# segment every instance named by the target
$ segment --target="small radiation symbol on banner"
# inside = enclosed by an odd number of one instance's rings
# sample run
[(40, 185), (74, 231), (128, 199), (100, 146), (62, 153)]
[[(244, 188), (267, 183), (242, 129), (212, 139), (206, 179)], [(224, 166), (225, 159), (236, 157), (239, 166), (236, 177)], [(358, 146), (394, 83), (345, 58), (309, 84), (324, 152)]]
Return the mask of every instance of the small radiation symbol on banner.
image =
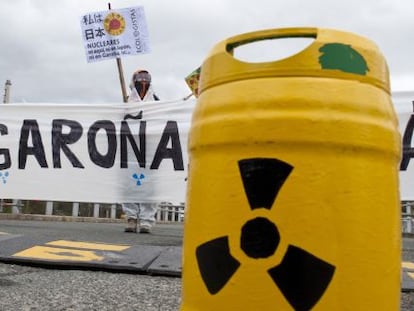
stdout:
[(104, 27), (107, 33), (111, 35), (117, 36), (122, 34), (124, 32), (126, 25), (125, 18), (124, 20), (123, 16), (118, 13), (110, 13), (105, 17), (104, 22)]

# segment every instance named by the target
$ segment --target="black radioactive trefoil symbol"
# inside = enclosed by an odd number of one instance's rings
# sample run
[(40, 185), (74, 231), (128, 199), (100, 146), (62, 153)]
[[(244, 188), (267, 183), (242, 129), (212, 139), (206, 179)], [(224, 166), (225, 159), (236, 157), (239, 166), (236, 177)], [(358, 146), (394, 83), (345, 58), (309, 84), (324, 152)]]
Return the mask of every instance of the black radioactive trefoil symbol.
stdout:
[[(304, 311), (311, 310), (323, 295), (331, 281), (336, 267), (296, 246), (289, 245), (281, 263), (266, 271), (295, 311)], [(260, 208), (271, 209), (278, 193), (293, 169), (290, 164), (274, 158), (251, 158), (239, 160), (238, 164), (248, 202), (251, 210)], [(209, 241), (198, 246), (196, 250), (196, 256), (201, 276), (210, 294), (215, 295), (223, 288), (240, 266), (240, 262), (230, 254), (228, 236), (223, 236)], [(241, 229), (240, 246), (247, 256), (257, 259), (271, 257), (277, 249), (280, 239), (279, 231), (274, 223), (265, 217), (257, 217), (246, 222)]]

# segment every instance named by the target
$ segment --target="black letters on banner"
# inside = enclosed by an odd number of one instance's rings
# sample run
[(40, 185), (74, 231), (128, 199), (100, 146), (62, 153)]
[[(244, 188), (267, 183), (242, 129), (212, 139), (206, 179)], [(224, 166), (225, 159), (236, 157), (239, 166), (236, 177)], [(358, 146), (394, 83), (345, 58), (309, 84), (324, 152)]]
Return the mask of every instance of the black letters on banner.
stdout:
[[(87, 144), (90, 161), (103, 168), (110, 168), (114, 166), (117, 150), (117, 134), (115, 124), (109, 120), (97, 120), (89, 127), (87, 135)], [(52, 123), (51, 136), (53, 168), (62, 168), (61, 153), (63, 152), (74, 168), (85, 168), (79, 159), (69, 147), (80, 140), (83, 134), (82, 124), (75, 120), (61, 119), (53, 119)], [(33, 155), (41, 168), (48, 168), (44, 146), (39, 128), (38, 121), (34, 119), (24, 119), (20, 133), (18, 156), (18, 169), (26, 169), (28, 155)], [(161, 162), (165, 159), (172, 159), (174, 170), (179, 171), (184, 169), (182, 150), (177, 121), (167, 121), (154, 155), (150, 169), (159, 169)], [(146, 121), (140, 121), (139, 133), (133, 133), (130, 128), (128, 122), (124, 120), (121, 124), (120, 137), (120, 168), (127, 168), (130, 162), (128, 149), (129, 145), (134, 153), (139, 167), (146, 168)], [(0, 148), (0, 158), (4, 156), (4, 161), (0, 163), (0, 170), (8, 169), (12, 165), (11, 161), (10, 150), (5, 148)], [(6, 125), (0, 123), (0, 136), (8, 134), (8, 129)], [(107, 151), (102, 153), (102, 144), (107, 139)], [(411, 131), (409, 136), (411, 140), (414, 118), (411, 122)], [(98, 144), (101, 149), (98, 151)]]
[(400, 166), (400, 170), (403, 171), (407, 170), (410, 161), (414, 156), (414, 149), (411, 145), (414, 127), (414, 114), (412, 114), (407, 124), (403, 137), (403, 157)]
[[(11, 167), (11, 163), (10, 154), (9, 150), (4, 148), (0, 148), (0, 156), (3, 155), (4, 157), (4, 162), (2, 163), (0, 163), (0, 170), (2, 170), (7, 169)], [(8, 128), (4, 124), (0, 124), (0, 135), (7, 135), (8, 133)]]
[[(82, 125), (77, 121), (61, 119), (55, 119), (52, 123), (52, 142), (53, 164), (53, 168), (61, 168), (61, 162), (60, 151), (62, 150), (74, 167), (81, 168), (85, 168), (82, 164), (72, 151), (68, 148), (67, 144), (72, 144), (79, 140), (82, 135), (83, 131)], [(69, 134), (63, 134), (62, 131), (63, 126), (66, 126), (70, 128)]]
[[(37, 121), (33, 119), (24, 119), (23, 123), (20, 136), (19, 147), (19, 169), (24, 169), (26, 165), (28, 155), (34, 155), (39, 164), (43, 169), (48, 167), (46, 160), (44, 148)], [(28, 140), (30, 133), (32, 138), (33, 147), (28, 147)]]
[[(111, 168), (114, 164), (117, 146), (116, 131), (115, 124), (108, 120), (99, 120), (94, 123), (89, 129), (88, 134), (88, 148), (90, 159), (97, 165), (106, 168)], [(106, 131), (107, 138), (108, 142), (108, 149), (106, 154), (100, 154), (97, 148), (96, 142), (97, 132), (101, 129)]]
[[(152, 169), (158, 169), (160, 164), (163, 159), (171, 158), (174, 166), (174, 170), (184, 170), (181, 146), (179, 135), (177, 121), (168, 121), (164, 130), (159, 144), (157, 147), (153, 161), (150, 167)], [(171, 137), (171, 148), (167, 148), (168, 143)]]
[(127, 122), (122, 120), (121, 127), (120, 145), (121, 153), (121, 168), (128, 168), (128, 156), (127, 141), (129, 141), (131, 145), (140, 167), (145, 168), (146, 162), (146, 138), (145, 134), (146, 130), (146, 121), (141, 121), (140, 124), (139, 132), (138, 136), (139, 140), (139, 149), (136, 142)]

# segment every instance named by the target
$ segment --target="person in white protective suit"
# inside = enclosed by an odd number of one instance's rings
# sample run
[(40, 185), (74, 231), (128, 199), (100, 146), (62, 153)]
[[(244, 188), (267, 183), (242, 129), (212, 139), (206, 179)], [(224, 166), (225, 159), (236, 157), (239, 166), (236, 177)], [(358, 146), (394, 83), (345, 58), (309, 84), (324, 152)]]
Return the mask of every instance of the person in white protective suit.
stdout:
[[(158, 203), (141, 201), (136, 203), (123, 203), (122, 208), (127, 220), (127, 227), (125, 228), (125, 232), (131, 232), (136, 233), (138, 228), (140, 233), (151, 233), (151, 230), (155, 223), (155, 215), (157, 211)], [(145, 70), (136, 70), (133, 74), (130, 86), (131, 91), (127, 101), (130, 103), (159, 100), (159, 99), (155, 94), (152, 88), (151, 81), (151, 76), (149, 72)]]

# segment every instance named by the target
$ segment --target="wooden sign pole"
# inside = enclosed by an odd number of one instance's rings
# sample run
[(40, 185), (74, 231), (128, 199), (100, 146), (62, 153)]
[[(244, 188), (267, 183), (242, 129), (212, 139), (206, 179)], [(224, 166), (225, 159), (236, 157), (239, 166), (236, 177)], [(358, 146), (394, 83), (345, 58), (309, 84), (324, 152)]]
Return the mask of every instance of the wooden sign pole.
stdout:
[[(121, 58), (117, 57), (116, 59), (118, 70), (121, 87), (123, 102), (126, 103), (128, 98), (126, 88), (122, 65)], [(111, 5), (109, 2), (108, 5), (109, 10), (111, 10)]]

